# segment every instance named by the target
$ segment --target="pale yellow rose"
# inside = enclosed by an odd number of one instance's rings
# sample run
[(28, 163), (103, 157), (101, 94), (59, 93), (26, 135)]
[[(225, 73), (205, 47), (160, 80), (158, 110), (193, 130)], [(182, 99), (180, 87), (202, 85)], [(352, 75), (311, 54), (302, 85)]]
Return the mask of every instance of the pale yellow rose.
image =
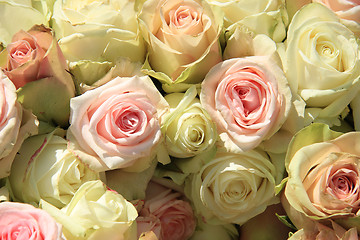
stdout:
[(352, 32), (341, 23), (339, 19), (333, 12), (323, 5), (316, 3), (312, 3), (307, 5), (297, 12), (289, 26), (287, 40), (285, 72), (290, 85), (293, 91), (299, 94), (306, 104), (306, 115), (311, 119), (307, 122), (326, 122), (332, 125), (346, 109), (348, 104), (353, 100), (360, 88), (360, 49), (356, 38)]
[(98, 174), (92, 171), (85, 165), (81, 161), (74, 153), (67, 149), (67, 141), (53, 132), (52, 133), (43, 135), (36, 135), (25, 140), (17, 154), (12, 165), (11, 173), (8, 179), (13, 198), (17, 201), (29, 203), (37, 205), (41, 198), (57, 207), (62, 207), (69, 203), (77, 189), (86, 181), (99, 179)]
[(162, 125), (162, 130), (165, 135), (165, 145), (170, 155), (175, 157), (182, 158), (191, 157), (209, 149), (214, 146), (217, 139), (217, 134), (215, 125), (208, 114), (202, 106), (199, 99), (197, 97), (197, 92), (195, 86), (193, 86), (185, 93), (172, 93), (165, 96), (165, 101), (166, 99), (170, 106), (170, 112), (164, 116), (164, 121)]
[[(109, 65), (113, 64), (120, 58), (128, 58), (134, 62), (139, 62), (143, 63), (145, 58), (145, 47), (141, 36), (139, 30), (137, 19), (137, 13), (135, 9), (135, 1), (131, 0), (108, 1), (104, 0), (55, 0), (52, 18), (52, 26), (59, 41), (59, 45), (64, 53), (66, 59), (82, 71), (90, 72), (91, 78), (97, 77), (98, 79), (109, 69)], [(75, 75), (77, 83), (83, 82), (90, 83), (86, 76)], [(91, 68), (86, 67), (91, 64)]]
[(212, 66), (221, 61), (220, 45), (218, 40), (222, 29), (222, 15), (217, 11), (212, 9), (205, 1), (199, 0), (182, 0), (168, 1), (148, 0), (143, 5), (139, 17), (141, 29), (148, 46), (148, 54), (147, 61), (144, 67), (145, 72), (158, 79), (163, 83), (164, 90), (169, 92), (186, 90), (192, 84), (200, 83), (203, 78)]
[(224, 26), (227, 28), (234, 24), (239, 24), (244, 25), (257, 34), (264, 34), (270, 37), (276, 42), (280, 42), (286, 37), (286, 28), (289, 22), (285, 6), (285, 0), (254, 0), (250, 1), (244, 0), (206, 0), (212, 5), (218, 7), (224, 12)]
[(266, 207), (279, 201), (275, 196), (275, 189), (277, 170), (266, 154), (259, 150), (252, 150), (243, 152), (237, 154), (223, 151), (218, 151), (215, 156), (211, 159), (196, 173), (191, 176), (189, 180), (185, 182), (185, 192), (188, 198), (193, 202), (195, 213), (204, 219), (207, 223), (214, 224), (232, 223), (243, 224), (253, 217), (265, 211)]
[(57, 222), (63, 225), (63, 233), (67, 239), (76, 240), (95, 240), (99, 239), (116, 240), (136, 240), (136, 225), (135, 220), (138, 215), (134, 206), (119, 194), (113, 191), (107, 190), (106, 186), (99, 180), (97, 181), (89, 181), (83, 184), (74, 195), (70, 203), (60, 210), (42, 199), (40, 203), (40, 207), (47, 211)]

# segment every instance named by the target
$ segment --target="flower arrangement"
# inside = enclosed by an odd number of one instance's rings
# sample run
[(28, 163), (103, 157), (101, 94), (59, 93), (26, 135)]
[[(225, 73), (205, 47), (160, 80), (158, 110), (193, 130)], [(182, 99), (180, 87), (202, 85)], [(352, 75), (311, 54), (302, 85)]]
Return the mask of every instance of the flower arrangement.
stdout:
[(0, 2), (0, 239), (135, 240), (184, 240), (223, 239), (228, 240), (295, 239), (359, 239), (360, 223), (360, 2), (355, 0), (108, 0), (5, 0)]

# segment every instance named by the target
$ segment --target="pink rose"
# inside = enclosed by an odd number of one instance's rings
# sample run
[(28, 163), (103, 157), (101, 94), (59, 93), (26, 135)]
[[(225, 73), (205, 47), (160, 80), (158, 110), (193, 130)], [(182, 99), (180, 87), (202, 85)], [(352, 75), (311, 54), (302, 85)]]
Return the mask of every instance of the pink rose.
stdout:
[(131, 78), (123, 77), (118, 77), (101, 86), (72, 99), (70, 105), (71, 109), (70, 124), (68, 131), (68, 137), (71, 143), (70, 147), (74, 149), (79, 155), (82, 161), (86, 163), (93, 169), (97, 171), (102, 171), (112, 169), (133, 167), (132, 171), (141, 171), (148, 168), (155, 155), (156, 148), (162, 140), (162, 136), (160, 128), (160, 117), (167, 111), (169, 107), (166, 101), (155, 87), (150, 78), (136, 76)]
[(230, 59), (218, 64), (212, 68), (203, 81), (201, 90), (200, 99), (202, 104), (216, 124), (220, 137), (226, 148), (235, 151), (239, 149), (244, 151), (252, 149), (258, 146), (262, 140), (268, 139), (281, 127), (285, 120), (290, 107), (291, 93), (283, 72), (277, 64), (273, 63), (268, 57), (256, 56), (251, 57)]
[(36, 240), (55, 240), (62, 239), (62, 233), (61, 228), (49, 214), (43, 210), (34, 207), (30, 205), (26, 204), (11, 202), (4, 202), (0, 204), (0, 239), (15, 240), (29, 240), (27, 239)]
[(69, 111), (69, 99), (75, 95), (75, 87), (71, 76), (67, 71), (68, 67), (65, 59), (56, 40), (53, 36), (51, 29), (47, 28), (42, 25), (36, 25), (27, 32), (21, 30), (13, 36), (12, 43), (8, 44), (6, 49), (1, 53), (6, 55), (7, 60), (5, 65), (1, 67), (4, 72), (14, 84), (17, 90), (18, 100), (24, 108), (29, 109), (42, 121), (47, 121), (63, 127), (68, 127)]
[(169, 239), (176, 240), (187, 240), (194, 232), (196, 224), (193, 214), (193, 210), (188, 202), (181, 199), (181, 193), (177, 192), (172, 192), (171, 189), (167, 189), (155, 183), (149, 183), (148, 190), (147, 188), (145, 203), (139, 214), (137, 221), (138, 225), (138, 237), (141, 233), (150, 231), (154, 232), (159, 240), (165, 240)]
[[(5, 73), (13, 82), (16, 88), (21, 88), (27, 83), (46, 77), (48, 77), (52, 75), (46, 67), (49, 61), (48, 56), (45, 56), (53, 40), (51, 30), (43, 26), (36, 25), (27, 32), (21, 30), (13, 36), (12, 42), (7, 47), (7, 65), (3, 68)], [(61, 55), (64, 65), (66, 67), (65, 58)]]

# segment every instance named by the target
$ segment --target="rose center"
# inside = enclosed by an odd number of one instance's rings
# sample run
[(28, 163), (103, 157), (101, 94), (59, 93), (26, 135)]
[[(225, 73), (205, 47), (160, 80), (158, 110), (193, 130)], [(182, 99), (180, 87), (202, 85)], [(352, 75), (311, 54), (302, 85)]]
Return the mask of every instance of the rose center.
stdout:
[(337, 190), (343, 193), (347, 193), (351, 192), (354, 187), (354, 183), (351, 181), (345, 176), (338, 176), (334, 181), (334, 185), (336, 186)]
[(344, 67), (342, 62), (341, 55), (339, 51), (333, 43), (325, 39), (319, 40), (321, 39), (319, 39), (316, 45), (316, 51), (320, 57), (323, 62), (340, 72), (344, 71)]
[(136, 112), (131, 111), (127, 110), (122, 113), (116, 121), (116, 125), (121, 129), (126, 132), (132, 132), (136, 131), (140, 121), (138, 113)]
[(20, 41), (20, 43), (17, 47), (13, 48), (12, 48), (10, 53), (11, 57), (19, 63), (21, 64), (26, 62), (30, 60), (32, 56), (32, 52), (34, 48), (33, 48), (29, 42), (25, 41)]
[(193, 21), (197, 21), (198, 20), (197, 13), (195, 12), (190, 11), (189, 9), (181, 9), (183, 10), (178, 10), (180, 11), (176, 13), (176, 26), (181, 27), (188, 25)]
[(258, 93), (254, 88), (248, 87), (247, 86), (245, 87), (241, 86), (241, 87), (236, 88), (236, 90), (240, 99), (241, 99), (244, 108), (244, 112), (246, 116), (255, 110), (260, 106), (260, 101)]
[(352, 196), (358, 192), (358, 175), (356, 171), (350, 166), (349, 168), (342, 168), (335, 171), (332, 176), (330, 180), (329, 191), (336, 197), (341, 200), (347, 199), (351, 196)]

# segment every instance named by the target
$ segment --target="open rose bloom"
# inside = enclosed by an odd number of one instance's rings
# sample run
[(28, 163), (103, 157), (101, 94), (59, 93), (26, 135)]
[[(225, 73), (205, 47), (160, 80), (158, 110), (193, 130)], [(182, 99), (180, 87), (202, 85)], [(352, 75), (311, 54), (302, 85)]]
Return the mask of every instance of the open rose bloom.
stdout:
[(89, 91), (71, 100), (71, 107), (70, 126), (68, 132), (68, 137), (70, 141), (70, 146), (90, 168), (96, 171), (103, 171), (112, 169), (133, 167), (131, 171), (141, 171), (149, 167), (156, 153), (156, 148), (162, 140), (160, 125), (160, 118), (169, 108), (167, 103), (160, 93), (148, 77), (139, 77), (135, 76), (130, 78), (125, 78), (118, 77), (100, 87)]
[[(357, 132), (352, 132), (341, 135), (341, 133), (330, 131), (324, 124), (316, 124), (304, 129), (297, 134), (290, 145), (286, 161), (287, 170), (289, 175), (284, 194), (286, 200), (294, 211), (304, 215), (314, 220), (323, 219), (332, 219), (336, 222), (341, 221), (341, 224), (347, 226), (351, 225), (351, 219), (357, 215), (360, 208), (360, 144), (359, 146), (360, 134)], [(289, 213), (290, 217), (294, 216), (294, 223), (300, 225), (305, 223), (297, 220), (299, 216)]]
[[(189, 84), (200, 83), (203, 78), (212, 66), (221, 61), (221, 56), (219, 43), (218, 39), (221, 32), (222, 22), (222, 18), (220, 13), (212, 10), (208, 4), (204, 1), (190, 0), (161, 1), (153, 0), (145, 1), (139, 16), (140, 24), (143, 35), (149, 47), (148, 56), (148, 63), (146, 67), (147, 73), (159, 79), (165, 86), (164, 90), (170, 92), (182, 90), (188, 88)], [(177, 84), (176, 87), (172, 84)]]
[(290, 90), (283, 72), (268, 56), (255, 56), (251, 57), (229, 59), (217, 65), (209, 71), (202, 84), (200, 99), (203, 106), (217, 126), (220, 137), (226, 148), (232, 151), (236, 151), (240, 150), (244, 151), (252, 149), (258, 146), (262, 141), (267, 139), (273, 135), (282, 125), (285, 121), (290, 108), (291, 96)]

